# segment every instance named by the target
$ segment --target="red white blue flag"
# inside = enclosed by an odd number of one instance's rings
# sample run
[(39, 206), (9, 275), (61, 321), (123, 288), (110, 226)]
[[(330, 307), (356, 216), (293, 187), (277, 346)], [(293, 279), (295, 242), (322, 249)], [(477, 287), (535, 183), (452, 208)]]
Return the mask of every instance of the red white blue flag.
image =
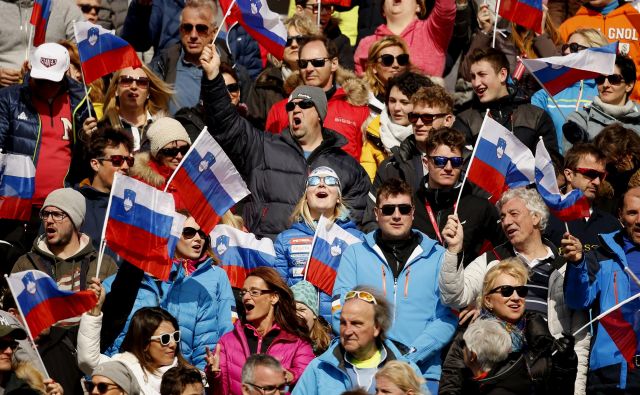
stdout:
[(542, 23), (543, 13), (542, 0), (499, 0), (498, 3), (500, 4), (498, 12), (500, 16), (513, 22), (536, 32), (542, 35)]
[(30, 219), (32, 199), (35, 189), (35, 168), (30, 157), (24, 155), (12, 154), (4, 154), (0, 153), (0, 218), (22, 220), (26, 221)]
[(219, 266), (226, 272), (232, 287), (241, 289), (249, 271), (250, 272), (260, 266), (274, 267), (275, 259), (275, 252), (273, 241), (268, 238), (257, 239), (253, 233), (248, 233), (227, 225), (217, 225), (210, 234), (211, 240), (212, 250), (215, 255), (220, 261)]
[(128, 67), (138, 68), (142, 65), (134, 49), (130, 46), (128, 42), (114, 34), (114, 32), (88, 22), (74, 22), (75, 35), (82, 68), (84, 75), (85, 83), (88, 84), (101, 77), (121, 69)]
[(45, 273), (37, 270), (29, 270), (11, 274), (7, 279), (12, 293), (33, 337), (37, 337), (42, 331), (59, 321), (78, 316), (94, 307), (97, 302), (96, 295), (90, 290), (75, 292), (59, 290), (54, 280)]
[(116, 173), (112, 189), (105, 238), (108, 246), (124, 259), (148, 273), (162, 280), (168, 279), (172, 264), (170, 248), (174, 249), (177, 242), (175, 233), (171, 248), (169, 245), (172, 237), (172, 232), (182, 231), (182, 226), (174, 226), (175, 206), (173, 196), (132, 178)]
[[(287, 37), (287, 31), (278, 14), (270, 10), (266, 0), (237, 0), (231, 11), (230, 15), (227, 19), (237, 20), (254, 39), (275, 57), (282, 60)], [(221, 0), (221, 7), (226, 11), (233, 2), (228, 0)]]
[(52, 0), (35, 0), (33, 6), (30, 20), (30, 24), (35, 27), (33, 42), (34, 48), (45, 42), (46, 30), (49, 19), (52, 9)]
[(362, 240), (343, 229), (334, 223), (328, 228), (329, 221), (323, 215), (318, 222), (311, 252), (309, 259), (304, 271), (304, 278), (330, 296), (333, 290), (339, 264), (342, 254), (348, 246), (354, 244), (362, 242)]
[(545, 58), (531, 59), (522, 59), (522, 63), (527, 69), (545, 89), (551, 95), (555, 95), (580, 80), (593, 78), (601, 74), (608, 75), (613, 74), (618, 43), (616, 42), (603, 47), (594, 47), (564, 56), (557, 56)]
[(556, 175), (551, 158), (542, 140), (537, 143), (535, 159), (535, 178), (537, 190), (553, 215), (563, 221), (570, 221), (583, 218), (588, 217), (590, 205), (586, 197), (580, 189), (575, 189), (566, 195), (562, 195), (559, 190), (556, 179)]
[(245, 183), (231, 161), (216, 141), (205, 129), (200, 134), (178, 168), (172, 182), (179, 184), (178, 193), (182, 201), (196, 221), (206, 233), (210, 233), (219, 221), (221, 216), (242, 199), (250, 193)]
[(497, 202), (501, 196), (507, 189), (529, 185), (534, 182), (534, 176), (535, 160), (530, 150), (511, 132), (490, 117), (485, 116), (468, 170), (467, 178), (492, 196), (488, 199), (493, 203)]

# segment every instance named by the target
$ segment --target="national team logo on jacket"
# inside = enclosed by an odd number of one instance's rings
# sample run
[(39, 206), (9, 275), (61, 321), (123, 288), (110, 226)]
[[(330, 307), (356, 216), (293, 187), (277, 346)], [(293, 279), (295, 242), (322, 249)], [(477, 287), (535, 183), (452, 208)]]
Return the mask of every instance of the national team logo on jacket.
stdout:
[(37, 288), (34, 276), (31, 272), (28, 273), (23, 276), (22, 281), (28, 293), (32, 295), (36, 294), (37, 290)]
[(215, 243), (215, 248), (218, 255), (218, 256), (222, 257), (223, 254), (227, 251), (229, 244), (229, 236), (227, 235), (222, 235), (218, 237), (217, 236)]
[(201, 173), (210, 168), (216, 161), (215, 157), (212, 152), (207, 152), (204, 157), (200, 162), (198, 166), (198, 171)]
[(506, 150), (507, 143), (505, 139), (501, 138), (499, 138), (497, 143), (496, 150), (496, 155), (498, 159), (501, 159), (503, 156)]
[(332, 244), (331, 245), (330, 252), (333, 257), (334, 257), (338, 256), (342, 254), (344, 250), (348, 245), (345, 241), (341, 240), (342, 239), (335, 238)]
[(57, 63), (57, 59), (53, 58), (47, 58), (43, 57), (40, 59), (40, 63), (44, 66), (48, 68), (56, 65)]
[(136, 194), (134, 190), (129, 189), (125, 189), (124, 194), (124, 202), (123, 204), (125, 212), (129, 212), (133, 207), (135, 203)]

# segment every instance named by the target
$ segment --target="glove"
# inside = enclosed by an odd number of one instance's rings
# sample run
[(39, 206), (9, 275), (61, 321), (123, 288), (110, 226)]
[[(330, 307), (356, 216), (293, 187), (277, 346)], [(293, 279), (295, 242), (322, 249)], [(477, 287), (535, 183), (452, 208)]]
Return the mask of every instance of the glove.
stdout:
[(554, 349), (557, 353), (565, 355), (570, 355), (574, 353), (575, 338), (571, 334), (563, 333), (561, 338), (554, 340)]

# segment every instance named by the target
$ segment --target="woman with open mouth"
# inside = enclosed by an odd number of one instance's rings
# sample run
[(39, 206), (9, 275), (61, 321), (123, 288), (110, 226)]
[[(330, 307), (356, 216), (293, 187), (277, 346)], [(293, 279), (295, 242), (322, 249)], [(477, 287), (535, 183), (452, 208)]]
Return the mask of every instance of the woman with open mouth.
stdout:
[[(292, 224), (290, 228), (279, 234), (275, 242), (276, 259), (275, 268), (288, 285), (292, 286), (303, 279), (303, 271), (310, 254), (317, 223), (321, 216), (325, 216), (330, 222), (334, 222), (339, 226), (358, 238), (363, 239), (363, 234), (349, 218), (349, 211), (342, 201), (340, 181), (335, 171), (328, 167), (322, 166), (313, 170), (307, 179), (305, 192), (292, 213)], [(331, 296), (320, 290), (320, 303), (319, 314), (326, 322), (331, 322)]]
[(240, 293), (246, 314), (244, 321), (236, 321), (233, 331), (223, 335), (215, 350), (207, 350), (207, 366), (205, 370), (209, 383), (213, 385), (214, 394), (225, 395), (241, 395), (243, 387), (241, 373), (243, 365), (251, 354), (266, 353), (278, 359), (285, 370), (285, 378), (290, 390), (297, 381), (310, 361), (315, 357), (309, 342), (309, 333), (305, 321), (297, 315), (293, 293), (274, 269), (267, 267), (259, 267), (248, 274)]

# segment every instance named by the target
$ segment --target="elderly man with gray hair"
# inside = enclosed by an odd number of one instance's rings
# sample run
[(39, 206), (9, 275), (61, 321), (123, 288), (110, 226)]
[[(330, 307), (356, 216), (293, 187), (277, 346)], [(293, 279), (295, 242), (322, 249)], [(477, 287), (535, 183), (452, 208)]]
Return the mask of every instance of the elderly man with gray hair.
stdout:
[(473, 373), (473, 377), (478, 377), (485, 376), (501, 362), (505, 360), (511, 351), (512, 345), (511, 338), (503, 326), (495, 320), (478, 320), (469, 325), (463, 336), (464, 343), (463, 354), (464, 362), (468, 369)]
[[(439, 277), (439, 286), (442, 302), (452, 308), (462, 310), (460, 317), (462, 323), (478, 312), (473, 307), (477, 297), (481, 294), (483, 281), (486, 272), (501, 260), (512, 257), (517, 257), (528, 267), (530, 276), (527, 285), (529, 292), (526, 302), (526, 310), (537, 311), (547, 316), (549, 330), (554, 337), (559, 338), (565, 333), (572, 333), (588, 321), (588, 317), (585, 313), (571, 310), (565, 303), (563, 292), (564, 275), (566, 267), (563, 257), (557, 253), (558, 248), (542, 236), (549, 218), (549, 210), (536, 190), (522, 187), (508, 190), (502, 196), (497, 204), (500, 215), (502, 229), (508, 241), (479, 256), (464, 269), (461, 256), (445, 252)], [(590, 335), (584, 331), (576, 338), (575, 350), (578, 357), (578, 373), (575, 388), (575, 394), (584, 394), (586, 386), (586, 378), (589, 350)], [(443, 232), (444, 241), (449, 245), (458, 242)], [(451, 215), (449, 221), (455, 224)], [(460, 225), (457, 231), (462, 232)]]
[(278, 360), (271, 356), (266, 354), (254, 354), (248, 357), (242, 369), (242, 395), (256, 395), (269, 394), (276, 395), (285, 394), (287, 383), (284, 369)]

